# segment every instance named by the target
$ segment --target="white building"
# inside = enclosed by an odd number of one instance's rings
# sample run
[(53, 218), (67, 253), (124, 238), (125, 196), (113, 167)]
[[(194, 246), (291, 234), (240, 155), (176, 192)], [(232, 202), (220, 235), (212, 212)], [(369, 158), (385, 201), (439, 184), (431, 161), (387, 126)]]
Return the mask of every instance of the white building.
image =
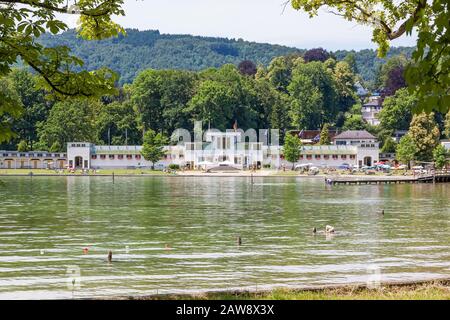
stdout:
[[(271, 145), (253, 140), (254, 142), (246, 141), (249, 137), (241, 131), (217, 132), (210, 131), (205, 133), (203, 142), (188, 142), (165, 147), (165, 156), (155, 164), (155, 168), (164, 168), (172, 164), (192, 169), (203, 168), (209, 169), (221, 166), (227, 166), (241, 169), (266, 166), (274, 169), (291, 165), (283, 157), (283, 148), (277, 144)], [(145, 160), (141, 154), (142, 146), (100, 146), (87, 142), (72, 142), (67, 144), (67, 153), (32, 152), (0, 151), (0, 168), (16, 169), (20, 168), (35, 169), (50, 168), (63, 168), (67, 167), (79, 169), (121, 169), (150, 168), (152, 163)], [(344, 164), (362, 166), (370, 166), (379, 161), (379, 144), (374, 136), (366, 131), (347, 131), (332, 138), (335, 144), (320, 146), (303, 146), (297, 164), (310, 164), (320, 167), (338, 167)]]
[(208, 166), (227, 165), (242, 169), (251, 166), (262, 166), (264, 159), (263, 154), (265, 149), (267, 154), (267, 146), (263, 146), (263, 142), (243, 142), (242, 132), (237, 131), (235, 132), (206, 132), (205, 137), (206, 142), (194, 142), (185, 144), (185, 158), (186, 164), (191, 168), (195, 168), (199, 166)]
[[(205, 138), (206, 142), (188, 142), (173, 146), (165, 146), (166, 156), (154, 165), (157, 167), (166, 167), (170, 164), (175, 164), (192, 168), (209, 168), (217, 166), (231, 166), (240, 169), (247, 168), (252, 165), (255, 166), (262, 166), (264, 161), (264, 154), (266, 155), (268, 165), (272, 163), (272, 158), (267, 158), (268, 155), (272, 149), (278, 155), (273, 165), (279, 164), (279, 150), (265, 146), (260, 142), (242, 142), (242, 133), (239, 131), (235, 132), (205, 132)], [(112, 169), (117, 168), (138, 168), (151, 167), (152, 163), (144, 159), (141, 154), (142, 146), (97, 146), (91, 143), (85, 142), (70, 142), (67, 148), (67, 157), (69, 168), (91, 169), (108, 168)]]
[(31, 151), (27, 152), (11, 151), (0, 151), (0, 168), (5, 169), (61, 169), (65, 167), (66, 163), (66, 154), (57, 152), (56, 153), (44, 151)]
[[(86, 142), (72, 142), (67, 144), (67, 160), (69, 168), (82, 169), (126, 169), (151, 167), (152, 163), (144, 159), (141, 154), (142, 146), (98, 146), (94, 144)], [(177, 146), (165, 146), (166, 156), (154, 165), (167, 167), (170, 163), (184, 165), (184, 148)]]
[[(317, 167), (328, 168), (335, 168), (343, 165), (356, 166), (360, 167), (365, 166), (370, 166), (379, 161), (379, 143), (373, 135), (366, 131), (347, 131), (338, 135), (333, 138), (334, 144), (330, 145), (303, 146), (301, 152), (300, 158), (296, 164), (310, 164)], [(283, 160), (283, 163), (287, 168), (293, 164)]]
[(441, 143), (446, 149), (446, 150), (450, 152), (450, 140), (442, 140)]

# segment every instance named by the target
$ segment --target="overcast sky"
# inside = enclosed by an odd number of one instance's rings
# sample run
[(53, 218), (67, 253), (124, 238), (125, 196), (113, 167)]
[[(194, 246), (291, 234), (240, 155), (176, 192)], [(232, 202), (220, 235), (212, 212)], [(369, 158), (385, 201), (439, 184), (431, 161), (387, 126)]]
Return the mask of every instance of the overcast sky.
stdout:
[[(125, 0), (125, 8), (126, 16), (114, 19), (126, 28), (136, 28), (140, 30), (157, 29), (162, 33), (179, 34), (187, 34), (242, 39), (250, 41), (280, 44), (302, 48), (323, 47), (330, 50), (375, 48), (376, 47), (371, 41), (371, 31), (369, 27), (362, 27), (353, 22), (348, 22), (342, 18), (322, 10), (318, 17), (310, 19), (307, 14), (294, 10), (288, 5), (283, 13), (283, 4), (287, 0)], [(405, 36), (392, 42), (392, 46), (410, 46), (415, 44), (414, 38)]]

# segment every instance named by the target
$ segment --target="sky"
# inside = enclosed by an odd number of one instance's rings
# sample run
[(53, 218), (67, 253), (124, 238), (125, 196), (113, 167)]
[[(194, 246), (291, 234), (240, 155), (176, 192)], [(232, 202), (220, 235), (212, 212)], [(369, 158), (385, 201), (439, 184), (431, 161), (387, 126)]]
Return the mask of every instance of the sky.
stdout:
[[(178, 34), (185, 34), (242, 39), (249, 41), (286, 45), (301, 48), (307, 48), (322, 47), (329, 50), (377, 48), (371, 41), (372, 33), (370, 27), (358, 25), (354, 22), (349, 22), (338, 16), (332, 14), (323, 9), (318, 16), (311, 19), (303, 12), (294, 10), (290, 5), (286, 6), (283, 13), (284, 3), (288, 0), (125, 0), (124, 8), (126, 17), (116, 17), (114, 20), (127, 28), (135, 28), (141, 30), (158, 29), (161, 33)], [(415, 37), (403, 37), (392, 42), (392, 46), (410, 46), (415, 45)]]

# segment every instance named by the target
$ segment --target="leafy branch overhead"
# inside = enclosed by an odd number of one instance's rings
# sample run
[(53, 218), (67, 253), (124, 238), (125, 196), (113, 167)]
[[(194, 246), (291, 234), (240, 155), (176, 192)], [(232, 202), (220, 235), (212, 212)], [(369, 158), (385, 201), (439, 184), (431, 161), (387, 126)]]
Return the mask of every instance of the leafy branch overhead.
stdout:
[(75, 15), (79, 17), (77, 31), (79, 36), (88, 40), (97, 40), (115, 36), (125, 31), (120, 26), (111, 20), (112, 15), (123, 15), (122, 0), (81, 0), (77, 1), (57, 0), (40, 1), (36, 0), (0, 0), (0, 76), (4, 76), (11, 72), (11, 67), (20, 61), (32, 67), (42, 78), (40, 85), (49, 90), (57, 96), (83, 96), (88, 97), (114, 93), (117, 76), (114, 72), (104, 67), (95, 71), (76, 71), (83, 66), (83, 61), (70, 54), (69, 48), (62, 46), (47, 48), (37, 43), (36, 39), (46, 32), (55, 34), (68, 29), (67, 24), (57, 18), (56, 14)]
[(449, 28), (450, 22), (450, 2), (446, 0), (408, 0), (404, 1), (382, 0), (364, 0), (360, 1), (352, 0), (290, 0), (293, 8), (299, 10), (303, 10), (309, 13), (311, 17), (316, 16), (320, 8), (325, 8), (335, 14), (343, 17), (348, 20), (373, 27), (373, 41), (378, 44), (379, 48), (378, 52), (380, 57), (384, 57), (389, 49), (389, 42), (405, 35), (410, 35), (415, 31), (418, 37), (416, 50), (413, 54), (413, 63), (406, 69), (406, 78), (410, 91), (416, 93), (420, 102), (416, 111), (430, 111), (434, 110), (445, 113), (449, 110), (450, 102), (450, 34)]

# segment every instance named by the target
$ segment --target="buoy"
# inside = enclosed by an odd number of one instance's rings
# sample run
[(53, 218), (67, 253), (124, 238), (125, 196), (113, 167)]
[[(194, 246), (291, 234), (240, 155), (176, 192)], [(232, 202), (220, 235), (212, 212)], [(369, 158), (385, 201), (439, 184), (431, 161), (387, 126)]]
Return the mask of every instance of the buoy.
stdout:
[(87, 247), (83, 248), (83, 254), (88, 254), (89, 249), (90, 248)]
[(238, 246), (242, 245), (242, 239), (239, 235), (237, 238), (237, 244)]
[(109, 251), (108, 256), (108, 262), (112, 262), (112, 251)]

